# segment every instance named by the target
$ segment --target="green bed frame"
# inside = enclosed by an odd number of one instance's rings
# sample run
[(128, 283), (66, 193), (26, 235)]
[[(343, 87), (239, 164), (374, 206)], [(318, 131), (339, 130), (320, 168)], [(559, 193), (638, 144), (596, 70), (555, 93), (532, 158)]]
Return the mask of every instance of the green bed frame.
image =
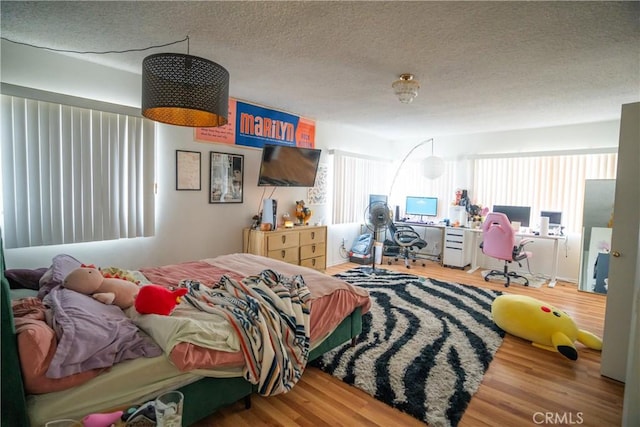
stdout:
[[(11, 298), (9, 284), (4, 274), (5, 268), (4, 253), (0, 236), (1, 290), (1, 391), (1, 427), (30, 426), (18, 353), (17, 340), (11, 306)], [(245, 398), (245, 407), (250, 407), (250, 396), (255, 390), (255, 386), (242, 378), (214, 378), (206, 377), (179, 389), (185, 396), (184, 404), (183, 423), (186, 427), (206, 417), (223, 407)], [(362, 330), (361, 309), (357, 308), (350, 316), (346, 318), (328, 338), (310, 353), (310, 361), (320, 356), (324, 353), (358, 336)], [(107, 411), (113, 408), (103, 408)]]

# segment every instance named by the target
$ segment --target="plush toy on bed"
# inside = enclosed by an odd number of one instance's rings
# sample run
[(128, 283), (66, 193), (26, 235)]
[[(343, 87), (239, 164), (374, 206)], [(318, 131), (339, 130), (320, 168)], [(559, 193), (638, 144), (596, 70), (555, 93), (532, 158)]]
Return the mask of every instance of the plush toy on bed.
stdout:
[(179, 288), (173, 291), (158, 285), (149, 284), (141, 287), (135, 301), (135, 309), (141, 314), (149, 314), (170, 315), (180, 300), (188, 291), (186, 288)]
[(127, 280), (115, 278), (105, 278), (98, 269), (89, 266), (77, 268), (67, 275), (63, 282), (62, 286), (80, 293), (91, 296), (95, 299), (105, 304), (113, 304), (124, 310), (132, 306), (140, 288), (135, 284)]
[(82, 423), (83, 427), (108, 427), (113, 425), (120, 420), (123, 413), (120, 409), (119, 411), (108, 413), (99, 413), (91, 414), (87, 416), (82, 419)]
[(513, 335), (532, 341), (532, 345), (544, 349), (558, 352), (572, 360), (577, 360), (578, 354), (574, 344), (576, 340), (588, 347), (597, 350), (602, 350), (602, 342), (600, 338), (589, 332), (579, 329), (572, 318), (562, 311), (550, 305), (531, 297), (520, 295), (501, 295), (494, 300), (491, 311), (494, 322), (503, 330)]

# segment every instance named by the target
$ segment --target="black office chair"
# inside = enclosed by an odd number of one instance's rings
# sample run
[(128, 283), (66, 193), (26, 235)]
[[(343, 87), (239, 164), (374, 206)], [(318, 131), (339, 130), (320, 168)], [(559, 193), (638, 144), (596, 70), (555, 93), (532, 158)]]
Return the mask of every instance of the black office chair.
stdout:
[[(384, 246), (385, 246), (383, 254), (388, 257), (392, 257), (397, 261), (403, 257), (406, 268), (410, 268), (410, 260), (414, 263), (418, 259), (415, 251), (427, 247), (427, 242), (421, 238), (419, 234), (410, 226), (406, 225), (397, 225), (391, 222), (388, 227), (391, 238), (385, 239)], [(427, 265), (422, 260), (422, 266)], [(388, 260), (388, 264), (391, 265), (391, 260)]]

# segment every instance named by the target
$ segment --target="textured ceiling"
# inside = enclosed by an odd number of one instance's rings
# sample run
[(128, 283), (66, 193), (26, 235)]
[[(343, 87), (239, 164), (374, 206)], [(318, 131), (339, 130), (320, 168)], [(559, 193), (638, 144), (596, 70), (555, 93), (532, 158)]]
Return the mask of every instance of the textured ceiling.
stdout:
[[(218, 62), (229, 70), (231, 76), (230, 95), (319, 120), (351, 125), (392, 140), (422, 139), (426, 137), (599, 121), (619, 118), (621, 104), (640, 100), (640, 2), (342, 2), (13, 2), (1, 1), (1, 35), (22, 42), (62, 49), (99, 51), (132, 49), (162, 44), (190, 37), (190, 53)], [(149, 54), (170, 51), (187, 53), (186, 42), (166, 48), (136, 53), (78, 56), (85, 59), (140, 74), (142, 58)], [(402, 73), (414, 73), (422, 88), (412, 104), (401, 104), (392, 93), (391, 84)]]

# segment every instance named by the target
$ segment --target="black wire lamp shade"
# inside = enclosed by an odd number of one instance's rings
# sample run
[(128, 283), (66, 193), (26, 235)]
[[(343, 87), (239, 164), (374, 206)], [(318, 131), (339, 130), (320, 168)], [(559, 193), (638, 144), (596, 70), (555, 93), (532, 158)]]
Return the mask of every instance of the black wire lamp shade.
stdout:
[(148, 56), (143, 60), (142, 69), (142, 94), (141, 107), (143, 116), (155, 121), (175, 125), (193, 127), (215, 127), (225, 125), (228, 121), (229, 73), (225, 68), (218, 64), (209, 60), (187, 54), (169, 53), (162, 53)]

